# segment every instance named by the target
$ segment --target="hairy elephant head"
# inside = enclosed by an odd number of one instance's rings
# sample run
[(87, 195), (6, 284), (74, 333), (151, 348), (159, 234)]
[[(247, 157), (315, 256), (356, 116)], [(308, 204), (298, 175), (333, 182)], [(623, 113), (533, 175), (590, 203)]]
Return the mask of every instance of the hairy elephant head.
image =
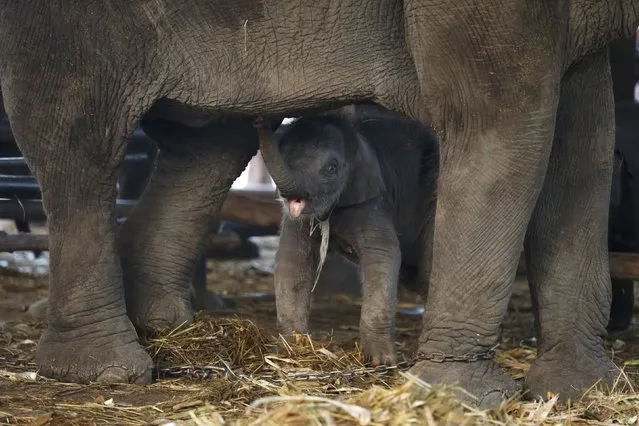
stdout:
[(274, 141), (267, 147), (264, 138), (260, 138), (262, 155), (283, 199), (287, 203), (290, 216), (295, 219), (305, 216), (323, 221), (327, 219), (336, 206), (347, 206), (357, 204), (379, 196), (384, 190), (384, 184), (378, 159), (375, 153), (353, 124), (354, 117), (341, 109), (324, 114), (301, 118), (290, 123), (281, 125), (274, 135)]

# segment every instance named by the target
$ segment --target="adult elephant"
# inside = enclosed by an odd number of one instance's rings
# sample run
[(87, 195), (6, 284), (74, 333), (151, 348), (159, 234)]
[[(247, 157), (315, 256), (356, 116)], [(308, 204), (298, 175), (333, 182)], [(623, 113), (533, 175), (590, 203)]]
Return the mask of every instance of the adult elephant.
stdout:
[[(188, 0), (184, 2), (115, 0), (71, 2), (44, 0), (25, 2), (0, 0), (0, 85), (15, 138), (41, 186), (49, 221), (51, 274), (48, 328), (39, 342), (36, 358), (42, 374), (67, 381), (150, 382), (152, 361), (137, 341), (134, 325), (154, 328), (191, 321), (188, 280), (228, 188), (257, 149), (256, 134), (250, 125), (252, 116), (285, 113), (290, 116), (368, 99), (432, 125), (440, 135), (442, 152), (428, 302), (419, 349), (423, 354), (483, 356), (496, 342), (525, 234), (540, 329), (539, 356), (528, 376), (528, 385), (536, 395), (551, 390), (569, 396), (610, 373), (602, 342), (610, 300), (605, 238), (612, 153), (612, 96), (606, 46), (612, 39), (630, 36), (636, 27), (639, 8), (635, 0), (609, 2), (530, 0), (445, 2), (429, 0), (376, 0), (364, 6), (361, 1), (236, 1)], [(141, 118), (144, 131), (158, 142), (161, 153), (145, 196), (116, 237), (114, 222), (115, 182), (128, 136)], [(486, 403), (513, 385), (492, 360), (437, 363), (423, 359), (413, 370), (430, 383), (458, 381)], [(586, 185), (593, 189), (586, 194), (572, 189)], [(291, 185), (281, 190), (298, 196)]]

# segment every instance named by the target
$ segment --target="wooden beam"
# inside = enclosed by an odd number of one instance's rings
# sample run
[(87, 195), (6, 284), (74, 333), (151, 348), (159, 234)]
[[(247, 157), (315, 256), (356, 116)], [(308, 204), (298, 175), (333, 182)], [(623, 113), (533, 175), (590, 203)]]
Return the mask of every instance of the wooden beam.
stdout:
[(279, 228), (282, 218), (282, 208), (280, 202), (275, 199), (275, 193), (265, 193), (242, 191), (235, 191), (229, 193), (220, 213), (220, 219), (224, 220), (228, 220), (239, 223), (269, 228)]
[[(17, 234), (10, 234), (0, 231), (0, 252), (29, 251), (47, 251), (49, 246), (49, 236), (45, 234), (33, 234), (29, 233)], [(234, 231), (222, 231), (222, 232), (212, 235), (208, 251), (212, 253), (219, 252), (223, 253), (236, 251), (242, 247), (242, 240)]]
[[(249, 191), (238, 190), (230, 191), (221, 209), (219, 219), (233, 221), (238, 223), (270, 228), (279, 228), (282, 213), (280, 203), (276, 200), (274, 191)], [(46, 221), (46, 216), (40, 199), (29, 199), (21, 200), (6, 198), (0, 200), (0, 218), (7, 219), (34, 221)], [(134, 200), (117, 200), (116, 211), (116, 217), (127, 217), (138, 202)]]
[[(0, 235), (0, 252), (27, 251), (44, 251), (48, 250), (48, 235), (26, 234), (7, 234), (3, 232)], [(611, 252), (609, 256), (611, 276), (618, 279), (630, 279), (639, 280), (639, 254), (629, 253)], [(233, 231), (225, 231), (214, 235), (211, 240), (210, 251), (227, 251), (236, 250), (241, 244), (241, 240)], [(517, 272), (520, 275), (526, 275), (525, 261), (522, 254)], [(256, 213), (257, 221), (261, 221), (266, 224), (270, 219), (267, 220), (260, 217)]]
[[(639, 254), (632, 253), (610, 252), (609, 255), (609, 265), (612, 278), (621, 279), (628, 279), (639, 280)], [(517, 275), (526, 275), (526, 266), (523, 253), (522, 252), (517, 271)]]

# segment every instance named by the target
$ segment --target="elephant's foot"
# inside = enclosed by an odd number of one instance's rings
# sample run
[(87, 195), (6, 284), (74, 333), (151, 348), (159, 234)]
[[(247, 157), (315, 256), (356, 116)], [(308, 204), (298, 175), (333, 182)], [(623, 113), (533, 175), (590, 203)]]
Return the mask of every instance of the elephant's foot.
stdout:
[(43, 322), (47, 320), (47, 316), (49, 304), (48, 298), (44, 298), (37, 301), (28, 306), (27, 314), (36, 320)]
[(41, 375), (62, 381), (86, 384), (90, 382), (113, 383), (127, 383), (146, 384), (151, 382), (153, 364), (151, 358), (137, 342), (137, 336), (129, 320), (126, 318), (110, 320), (90, 327), (61, 332), (49, 329), (42, 336), (36, 350), (36, 361)]
[(127, 298), (127, 305), (128, 314), (132, 322), (140, 330), (147, 331), (160, 331), (168, 329), (173, 329), (182, 325), (188, 325), (192, 323), (194, 319), (193, 311), (189, 295), (183, 295), (170, 292), (166, 293), (144, 292), (137, 292), (135, 298)]
[(372, 366), (387, 365), (394, 365), (397, 361), (397, 357), (393, 337), (387, 333), (376, 333), (360, 329), (360, 337), (362, 349), (368, 361), (370, 362)]
[(449, 362), (441, 363), (430, 361), (420, 361), (409, 372), (432, 385), (457, 385), (470, 394), (463, 392), (456, 392), (456, 396), (462, 401), (487, 408), (496, 408), (504, 401), (519, 391), (519, 385), (498, 365), (490, 360), (472, 362)]
[(601, 358), (582, 356), (578, 361), (573, 358), (565, 357), (560, 358), (543, 356), (537, 359), (532, 365), (527, 375), (525, 385), (527, 391), (526, 398), (548, 398), (548, 391), (558, 395), (560, 400), (565, 402), (569, 399), (574, 401), (580, 399), (586, 391), (598, 382), (610, 386), (619, 373), (619, 369), (603, 353)]

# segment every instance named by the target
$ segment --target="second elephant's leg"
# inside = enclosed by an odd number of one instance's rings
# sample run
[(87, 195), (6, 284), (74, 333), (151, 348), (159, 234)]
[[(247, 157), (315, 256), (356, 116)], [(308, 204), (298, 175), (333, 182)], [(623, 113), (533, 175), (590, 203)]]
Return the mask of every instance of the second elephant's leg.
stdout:
[(577, 398), (599, 379), (610, 379), (615, 369), (604, 352), (603, 337), (606, 332), (611, 296), (607, 243), (608, 218), (614, 137), (612, 86), (606, 51), (580, 61), (571, 69), (563, 80), (557, 119), (557, 130), (546, 179), (529, 228), (526, 242), (527, 270), (537, 311), (538, 333), (538, 357), (527, 376), (527, 384), (532, 396), (546, 395), (548, 391), (559, 393), (561, 398)]
[(144, 121), (144, 130), (157, 141), (160, 149), (154, 173), (140, 202), (120, 230), (119, 242), (125, 286), (128, 314), (135, 325), (144, 329), (158, 329), (191, 322), (193, 317), (189, 288), (197, 262), (201, 257), (213, 232), (219, 211), (233, 182), (245, 167), (257, 148), (257, 142), (251, 122), (245, 119), (233, 119), (221, 124), (215, 124), (196, 129), (163, 120)]

